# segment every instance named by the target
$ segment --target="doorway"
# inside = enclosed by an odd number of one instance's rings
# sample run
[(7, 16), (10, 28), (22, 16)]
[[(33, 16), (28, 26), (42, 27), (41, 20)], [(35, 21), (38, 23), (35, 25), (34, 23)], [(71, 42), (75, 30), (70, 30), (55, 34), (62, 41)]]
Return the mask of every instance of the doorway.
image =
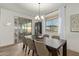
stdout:
[(32, 35), (32, 20), (30, 19), (25, 18), (21, 17), (16, 17), (18, 18), (15, 18), (14, 22), (15, 28), (14, 35), (15, 39), (15, 43), (21, 42), (22, 41), (22, 37), (28, 35)]

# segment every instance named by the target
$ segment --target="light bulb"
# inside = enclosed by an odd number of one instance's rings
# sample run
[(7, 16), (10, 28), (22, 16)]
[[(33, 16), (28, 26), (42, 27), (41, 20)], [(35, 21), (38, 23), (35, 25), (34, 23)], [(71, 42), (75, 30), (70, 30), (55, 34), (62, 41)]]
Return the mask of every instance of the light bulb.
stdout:
[(35, 19), (37, 20), (44, 19), (44, 16), (39, 17), (41, 16), (36, 16)]
[(40, 18), (41, 17), (37, 16), (34, 18), (40, 20)]
[(34, 18), (37, 19), (37, 16)]
[(44, 19), (44, 16), (41, 16), (41, 19)]

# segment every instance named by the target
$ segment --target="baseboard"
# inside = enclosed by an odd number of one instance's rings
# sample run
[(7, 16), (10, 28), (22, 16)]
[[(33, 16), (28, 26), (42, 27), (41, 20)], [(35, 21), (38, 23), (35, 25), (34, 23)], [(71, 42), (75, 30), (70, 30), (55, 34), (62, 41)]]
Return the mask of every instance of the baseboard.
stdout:
[(79, 52), (71, 50), (72, 49), (66, 49), (71, 51), (79, 54)]
[(3, 48), (4, 48), (16, 45), (17, 44), (22, 43), (20, 42), (18, 43), (16, 43), (4, 46), (1, 46), (0, 49)]

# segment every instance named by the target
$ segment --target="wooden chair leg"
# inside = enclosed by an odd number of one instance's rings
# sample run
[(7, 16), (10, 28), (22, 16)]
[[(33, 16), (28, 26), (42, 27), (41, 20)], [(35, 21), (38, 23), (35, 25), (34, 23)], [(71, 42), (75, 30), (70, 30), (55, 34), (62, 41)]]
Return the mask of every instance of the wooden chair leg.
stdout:
[(52, 53), (49, 52), (49, 56), (52, 56)]
[(29, 56), (33, 56), (34, 55), (34, 51), (32, 50), (29, 51)]
[(29, 48), (28, 55), (30, 53), (30, 49)]
[(22, 47), (23, 51), (25, 47), (25, 44), (23, 44), (23, 49)]
[(60, 51), (58, 50), (57, 49), (57, 54), (60, 55)]
[(25, 54), (26, 56), (27, 47), (26, 45), (25, 48)]
[(34, 51), (33, 49), (32, 56), (34, 56)]
[(39, 56), (36, 50), (34, 50), (33, 53), (34, 55)]

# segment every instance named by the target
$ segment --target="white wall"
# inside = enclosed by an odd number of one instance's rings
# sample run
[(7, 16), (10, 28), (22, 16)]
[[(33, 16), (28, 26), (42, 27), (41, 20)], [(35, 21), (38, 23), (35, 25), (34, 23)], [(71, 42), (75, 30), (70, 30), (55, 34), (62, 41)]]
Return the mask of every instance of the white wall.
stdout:
[(79, 4), (67, 4), (66, 9), (66, 14), (65, 27), (65, 36), (67, 37), (65, 37), (67, 41), (68, 45), (68, 49), (72, 49), (71, 50), (79, 52), (79, 45), (78, 47), (79, 43), (79, 32), (71, 32), (70, 29), (70, 16), (74, 14), (79, 14)]
[(79, 45), (78, 47), (79, 43), (79, 32), (71, 32), (70, 29), (70, 16), (74, 14), (79, 14), (79, 7), (78, 9), (79, 5), (79, 4), (67, 4), (65, 5), (60, 8), (59, 9), (59, 18), (61, 21), (60, 31), (60, 35), (61, 39), (63, 39), (67, 40), (67, 48), (73, 51), (79, 52)]
[[(67, 4), (65, 5), (60, 7), (59, 10), (59, 20), (61, 20), (60, 23), (61, 23), (60, 28), (60, 38), (63, 39), (67, 40), (67, 48), (73, 51), (79, 52), (79, 45), (78, 47), (79, 43), (79, 32), (71, 32), (70, 29), (70, 15), (77, 14), (79, 14), (79, 4)], [(49, 33), (48, 33), (49, 35), (53, 35)], [(45, 29), (44, 27), (43, 31)], [(44, 31), (46, 32), (44, 34), (48, 32)], [(44, 26), (44, 23), (43, 24)]]
[(66, 17), (65, 19), (66, 14), (65, 16), (66, 12), (65, 8), (66, 10), (65, 6), (65, 5), (59, 8), (59, 32), (60, 38), (66, 40), (65, 37), (65, 23)]
[[(1, 16), (0, 21), (0, 47), (2, 46), (11, 45), (9, 44), (14, 44), (14, 17), (17, 16), (28, 18), (31, 18), (25, 15), (26, 14), (21, 14), (7, 9), (1, 8), (0, 11), (0, 16), (1, 14), (0, 18)], [(9, 26), (5, 25), (9, 22), (12, 24)]]

